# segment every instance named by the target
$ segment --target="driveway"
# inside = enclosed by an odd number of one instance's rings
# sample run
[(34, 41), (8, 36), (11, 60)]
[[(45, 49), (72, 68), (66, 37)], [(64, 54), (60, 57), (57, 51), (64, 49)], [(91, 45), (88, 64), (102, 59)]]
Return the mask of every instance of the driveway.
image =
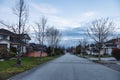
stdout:
[(120, 80), (120, 72), (116, 71), (106, 67), (99, 64), (94, 63), (85, 59), (78, 57), (74, 55), (72, 55), (68, 53), (65, 54), (65, 55), (52, 61), (48, 62), (48, 63), (38, 67), (35, 69), (33, 69), (18, 75), (11, 78), (10, 80)]

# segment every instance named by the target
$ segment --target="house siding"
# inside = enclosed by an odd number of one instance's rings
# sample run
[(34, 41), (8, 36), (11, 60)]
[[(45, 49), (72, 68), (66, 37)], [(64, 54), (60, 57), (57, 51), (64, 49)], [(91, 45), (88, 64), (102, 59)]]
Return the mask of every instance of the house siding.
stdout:
[(2, 48), (2, 44), (5, 48), (6, 45), (7, 49), (10, 49), (10, 47), (16, 47), (17, 49), (18, 45), (19, 44), (24, 48), (20, 51), (24, 53), (28, 50), (26, 50), (26, 46), (28, 46), (28, 42), (31, 40), (28, 34), (21, 34), (25, 37), (24, 38), (23, 40), (19, 40), (18, 37), (18, 35), (22, 35), (20, 34), (16, 34), (8, 30), (4, 29), (0, 29), (0, 44), (1, 44), (0, 48)]
[(10, 49), (10, 45), (9, 41), (2, 41), (4, 40), (0, 41), (0, 44), (6, 44), (7, 45), (7, 49)]

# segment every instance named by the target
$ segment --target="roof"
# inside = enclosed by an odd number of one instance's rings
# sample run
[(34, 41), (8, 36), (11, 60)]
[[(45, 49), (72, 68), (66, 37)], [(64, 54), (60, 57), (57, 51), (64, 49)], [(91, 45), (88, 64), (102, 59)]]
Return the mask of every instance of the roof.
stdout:
[(116, 39), (112, 39), (106, 42), (104, 43), (113, 43), (117, 40)]
[(117, 39), (112, 39), (106, 42), (106, 43), (110, 43), (115, 44), (118, 42), (120, 42), (120, 38), (115, 38)]
[(4, 35), (15, 36), (16, 36), (16, 34), (8, 30), (2, 28), (1, 30), (0, 28), (0, 34)]
[(25, 39), (31, 40), (30, 36), (27, 34), (18, 34)]
[(4, 35), (8, 35), (14, 37), (12, 36), (17, 37), (19, 36), (17, 35), (24, 36), (24, 40), (25, 39), (31, 40), (30, 36), (27, 34), (16, 34), (6, 29), (2, 29), (4, 28), (0, 29), (0, 34)]
[[(18, 38), (18, 34), (16, 34), (8, 30), (2, 28), (1, 30), (0, 28), (0, 34), (3, 35), (12, 36), (10, 38), (10, 42), (13, 44), (17, 44), (26, 45), (26, 43)], [(31, 39), (28, 34), (20, 34), (20, 36), (24, 36), (24, 40), (25, 39), (31, 40)]]
[(31, 45), (33, 49), (36, 50), (40, 51), (41, 50), (45, 50), (46, 46), (44, 45), (32, 43), (30, 43), (30, 47)]
[(27, 44), (23, 41), (15, 37), (13, 38), (11, 38), (10, 41), (12, 44), (18, 44), (25, 45)]
[(120, 38), (115, 38), (117, 39), (112, 39), (106, 42), (105, 43), (105, 44), (108, 48), (109, 46), (116, 47), (119, 43), (120, 45)]

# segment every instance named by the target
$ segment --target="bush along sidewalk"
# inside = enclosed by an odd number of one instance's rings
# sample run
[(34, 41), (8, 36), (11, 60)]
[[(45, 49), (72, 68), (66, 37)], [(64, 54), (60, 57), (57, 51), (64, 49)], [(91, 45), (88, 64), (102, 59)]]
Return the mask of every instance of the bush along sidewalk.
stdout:
[(13, 76), (19, 73), (23, 72), (32, 68), (43, 63), (47, 62), (56, 58), (60, 56), (49, 56), (51, 57), (47, 56), (49, 57), (45, 57), (38, 59), (39, 58), (29, 57), (23, 57), (22, 60), (22, 65), (20, 67), (16, 67), (15, 64), (16, 64), (16, 60), (8, 60), (1, 62), (0, 63), (0, 80), (5, 80), (11, 77), (12, 76)]
[(116, 58), (116, 60), (120, 60), (120, 49), (114, 49), (112, 52), (112, 56)]

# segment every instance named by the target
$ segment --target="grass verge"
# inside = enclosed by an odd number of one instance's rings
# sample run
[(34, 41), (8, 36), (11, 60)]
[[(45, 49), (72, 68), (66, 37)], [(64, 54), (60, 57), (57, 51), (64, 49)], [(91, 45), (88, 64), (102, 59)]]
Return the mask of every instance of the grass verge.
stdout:
[(25, 71), (30, 69), (36, 66), (49, 61), (54, 59), (60, 56), (53, 56), (51, 57), (44, 57), (40, 59), (41, 58), (27, 57), (22, 58), (22, 65), (20, 67), (16, 67), (15, 64), (16, 64), (16, 60), (9, 60), (1, 62), (0, 63), (0, 80), (5, 80), (12, 76)]

